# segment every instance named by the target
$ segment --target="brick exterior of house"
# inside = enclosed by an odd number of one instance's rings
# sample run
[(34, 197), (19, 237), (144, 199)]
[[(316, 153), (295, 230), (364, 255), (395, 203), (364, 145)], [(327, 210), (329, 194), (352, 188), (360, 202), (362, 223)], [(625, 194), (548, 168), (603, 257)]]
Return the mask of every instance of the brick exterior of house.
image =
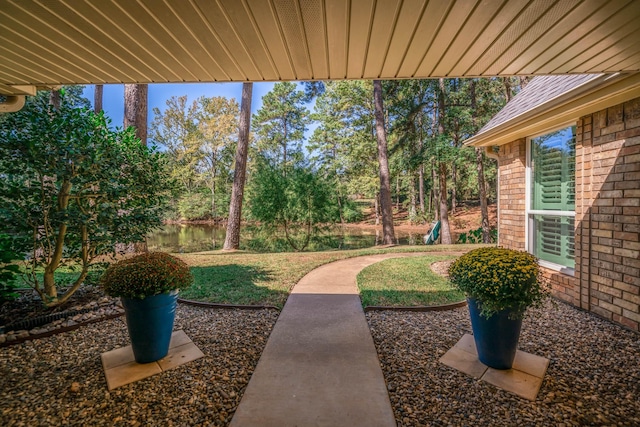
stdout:
[[(576, 124), (576, 162), (575, 275), (571, 276), (544, 268), (544, 275), (550, 280), (555, 297), (636, 331), (640, 331), (640, 97), (631, 101), (580, 118)], [(525, 250), (525, 229), (526, 225), (525, 202), (526, 139), (520, 139), (499, 147), (499, 245), (520, 250)]]

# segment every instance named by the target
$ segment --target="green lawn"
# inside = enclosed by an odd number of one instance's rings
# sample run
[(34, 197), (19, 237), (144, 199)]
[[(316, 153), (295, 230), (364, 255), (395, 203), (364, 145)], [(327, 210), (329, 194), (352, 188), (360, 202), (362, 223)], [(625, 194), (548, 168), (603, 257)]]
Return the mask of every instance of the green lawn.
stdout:
[[(435, 246), (405, 246), (382, 249), (371, 248), (355, 250), (293, 253), (258, 253), (241, 251), (233, 252), (216, 251), (181, 254), (174, 254), (189, 264), (195, 279), (193, 286), (181, 293), (181, 298), (205, 302), (228, 304), (257, 305), (271, 305), (282, 308), (293, 286), (306, 274), (317, 267), (330, 262), (353, 257), (374, 254), (408, 252), (424, 252), (430, 254), (428, 259), (446, 259), (443, 255), (437, 256), (438, 252), (465, 252), (480, 245), (437, 245)], [(424, 305), (426, 291), (419, 291), (420, 288), (410, 289), (415, 281), (411, 276), (398, 276), (404, 272), (398, 271), (395, 279), (383, 281), (380, 275), (380, 284), (370, 283), (363, 293), (363, 302), (367, 305)], [(65, 267), (56, 272), (56, 282), (61, 283), (70, 283), (78, 274), (71, 269)], [(394, 284), (395, 290), (384, 289), (390, 283)], [(443, 292), (433, 294), (434, 301), (438, 301), (436, 294), (442, 296)], [(440, 276), (434, 276), (432, 281), (435, 285)], [(425, 273), (424, 277), (431, 277), (430, 270)], [(17, 284), (26, 286), (20, 279)], [(420, 262), (428, 264), (421, 256)], [(396, 270), (411, 270), (400, 268)]]
[[(430, 247), (420, 246), (406, 246), (383, 249), (366, 249), (362, 250), (268, 254), (262, 253), (234, 252), (230, 253), (219, 251), (185, 254), (177, 255), (191, 266), (195, 279), (194, 286), (180, 293), (182, 298), (208, 302), (235, 304), (258, 304), (282, 307), (294, 285), (305, 275), (316, 267), (334, 261), (363, 255), (405, 252), (429, 252), (435, 254), (445, 251), (468, 251), (478, 245), (439, 245)], [(402, 305), (422, 305), (423, 298), (412, 303), (408, 303)], [(406, 286), (398, 282), (399, 287)]]
[(448, 280), (430, 270), (430, 264), (437, 261), (441, 261), (454, 258), (449, 256), (428, 255), (423, 257), (418, 257), (391, 259), (374, 264), (361, 271), (357, 277), (357, 281), (363, 306), (425, 306), (447, 304), (464, 300), (464, 294), (452, 288)]

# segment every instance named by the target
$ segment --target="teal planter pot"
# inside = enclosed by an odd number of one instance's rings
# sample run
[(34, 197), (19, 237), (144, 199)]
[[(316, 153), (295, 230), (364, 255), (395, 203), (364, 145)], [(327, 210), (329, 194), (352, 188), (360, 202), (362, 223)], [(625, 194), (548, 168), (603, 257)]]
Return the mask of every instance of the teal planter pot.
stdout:
[(522, 324), (522, 319), (508, 319), (509, 311), (503, 311), (495, 314), (488, 318), (482, 317), (475, 299), (467, 298), (474, 338), (479, 359), (483, 363), (488, 366), (493, 368), (502, 370), (511, 369), (515, 358)]
[(156, 361), (165, 357), (168, 353), (170, 341), (172, 334), (178, 295), (177, 290), (170, 293), (151, 296), (143, 299), (127, 298), (121, 298), (125, 312), (128, 329), (132, 344), (135, 361), (142, 364)]

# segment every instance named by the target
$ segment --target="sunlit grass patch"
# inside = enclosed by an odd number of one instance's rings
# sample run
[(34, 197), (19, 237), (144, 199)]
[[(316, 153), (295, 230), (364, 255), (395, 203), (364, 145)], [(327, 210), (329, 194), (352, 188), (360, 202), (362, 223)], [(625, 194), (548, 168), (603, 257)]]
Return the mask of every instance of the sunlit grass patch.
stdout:
[(428, 255), (423, 257), (400, 258), (386, 260), (372, 265), (361, 271), (357, 277), (357, 281), (363, 306), (426, 306), (446, 304), (461, 301), (465, 298), (463, 293), (454, 289), (447, 279), (433, 272), (430, 267), (430, 263), (454, 258), (434, 255)]
[(478, 246), (470, 245), (439, 245), (430, 247), (420, 246), (403, 246), (384, 249), (371, 248), (358, 250), (290, 253), (254, 253), (241, 251), (235, 252), (218, 251), (184, 254), (175, 254), (190, 265), (195, 278), (194, 285), (180, 294), (182, 298), (208, 302), (234, 304), (247, 304), (283, 306), (293, 286), (305, 275), (319, 266), (338, 260), (364, 255), (405, 252), (429, 252), (435, 254), (439, 251), (465, 251)]

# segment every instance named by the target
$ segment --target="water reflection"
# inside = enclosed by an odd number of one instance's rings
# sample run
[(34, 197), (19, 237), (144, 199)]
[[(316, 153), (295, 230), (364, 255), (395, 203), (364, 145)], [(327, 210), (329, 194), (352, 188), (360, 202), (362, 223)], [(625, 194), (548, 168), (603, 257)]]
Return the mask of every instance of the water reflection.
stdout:
[[(165, 226), (148, 237), (147, 243), (150, 250), (185, 253), (202, 251), (217, 250), (222, 248), (226, 233), (226, 228), (218, 226), (197, 224), (173, 224)], [(310, 250), (343, 249), (360, 249), (374, 246), (382, 243), (382, 230), (369, 227), (346, 226), (348, 227), (337, 227), (330, 232), (325, 234), (315, 242), (315, 246)], [(396, 230), (396, 245), (411, 245), (420, 244), (423, 234), (415, 231), (411, 232)], [(245, 230), (241, 238), (241, 248), (250, 248), (252, 238), (251, 231)]]

